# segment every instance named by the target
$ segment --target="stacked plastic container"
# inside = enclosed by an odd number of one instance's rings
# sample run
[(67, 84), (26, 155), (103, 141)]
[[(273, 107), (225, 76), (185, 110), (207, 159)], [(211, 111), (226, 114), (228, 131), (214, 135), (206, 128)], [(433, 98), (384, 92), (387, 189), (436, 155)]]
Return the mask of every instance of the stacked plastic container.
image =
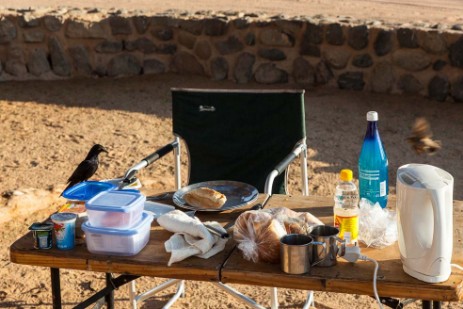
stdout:
[(128, 256), (137, 254), (145, 247), (149, 240), (151, 223), (153, 220), (153, 216), (143, 211), (146, 197), (136, 190), (110, 190), (98, 194), (86, 202), (88, 221), (82, 224), (82, 229), (85, 233), (86, 238), (87, 248), (90, 252), (99, 254), (122, 255)]
[(68, 213), (68, 212), (77, 214), (76, 226), (75, 235), (77, 238), (81, 238), (85, 235), (81, 229), (81, 225), (87, 220), (87, 214), (85, 205), (87, 201), (103, 191), (107, 191), (115, 189), (117, 185), (106, 182), (96, 181), (86, 181), (77, 184), (65, 190), (62, 194), (63, 197), (67, 199), (66, 203), (59, 208), (58, 213)]

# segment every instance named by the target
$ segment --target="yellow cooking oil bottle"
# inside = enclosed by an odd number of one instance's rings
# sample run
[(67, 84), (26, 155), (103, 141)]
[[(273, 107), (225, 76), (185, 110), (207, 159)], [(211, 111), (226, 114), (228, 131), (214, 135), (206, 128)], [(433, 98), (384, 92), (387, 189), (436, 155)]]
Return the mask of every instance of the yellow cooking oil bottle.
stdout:
[(345, 240), (346, 245), (356, 245), (359, 231), (359, 208), (358, 204), (359, 198), (357, 187), (353, 181), (353, 172), (349, 169), (342, 169), (339, 176), (339, 181), (336, 186), (334, 200), (335, 201), (334, 208), (334, 226), (339, 229), (339, 237)]

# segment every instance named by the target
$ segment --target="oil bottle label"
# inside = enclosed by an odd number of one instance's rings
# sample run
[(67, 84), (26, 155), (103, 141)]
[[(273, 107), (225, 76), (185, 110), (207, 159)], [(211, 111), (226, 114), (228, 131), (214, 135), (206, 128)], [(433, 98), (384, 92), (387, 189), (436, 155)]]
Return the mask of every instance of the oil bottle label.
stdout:
[(349, 244), (354, 242), (357, 241), (359, 229), (359, 225), (358, 216), (345, 217), (337, 215), (335, 215), (334, 218), (334, 223), (335, 227), (339, 228), (340, 231), (339, 236), (342, 239), (346, 240), (346, 243)]

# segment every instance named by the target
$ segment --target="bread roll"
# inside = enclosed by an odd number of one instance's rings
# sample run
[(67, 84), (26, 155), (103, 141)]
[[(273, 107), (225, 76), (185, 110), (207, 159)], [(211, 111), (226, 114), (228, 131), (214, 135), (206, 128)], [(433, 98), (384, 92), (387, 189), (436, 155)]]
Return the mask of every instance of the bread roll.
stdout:
[(227, 200), (225, 195), (217, 191), (207, 187), (201, 187), (184, 194), (183, 198), (189, 205), (200, 208), (206, 208), (210, 209), (219, 208), (223, 206)]
[(266, 229), (261, 230), (261, 232), (257, 235), (258, 249), (259, 260), (263, 262), (270, 263), (280, 263), (280, 238), (287, 234), (286, 231), (280, 222), (275, 219), (272, 219)]

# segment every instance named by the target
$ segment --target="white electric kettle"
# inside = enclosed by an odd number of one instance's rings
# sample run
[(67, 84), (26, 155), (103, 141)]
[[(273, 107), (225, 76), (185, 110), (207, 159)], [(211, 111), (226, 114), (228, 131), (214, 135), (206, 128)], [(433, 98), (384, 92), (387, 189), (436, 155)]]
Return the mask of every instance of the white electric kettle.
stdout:
[(454, 178), (447, 172), (434, 166), (422, 164), (407, 164), (399, 168), (397, 172), (397, 205), (398, 241), (404, 272), (422, 281), (433, 283), (446, 281), (449, 277), (451, 272), (451, 261), (453, 246), (453, 192)]

